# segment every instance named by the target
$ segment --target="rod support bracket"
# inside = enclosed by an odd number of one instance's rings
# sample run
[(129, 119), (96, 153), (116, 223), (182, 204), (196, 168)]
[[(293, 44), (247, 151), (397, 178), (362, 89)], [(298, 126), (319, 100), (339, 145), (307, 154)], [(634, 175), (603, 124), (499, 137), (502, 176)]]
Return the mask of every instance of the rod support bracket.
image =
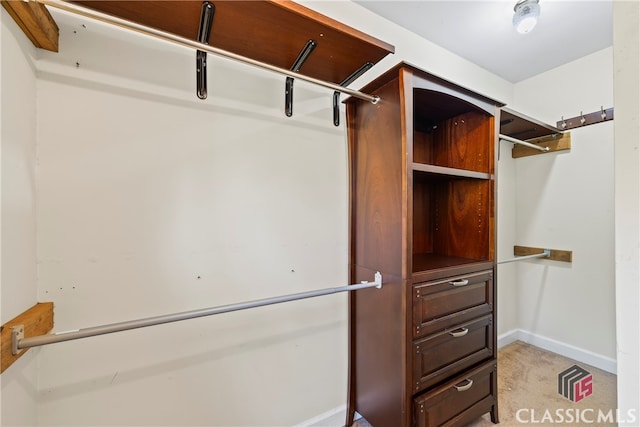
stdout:
[[(298, 55), (290, 68), (290, 71), (299, 72), (302, 67), (318, 44), (315, 40), (309, 39)], [(293, 113), (293, 90), (294, 78), (290, 76), (286, 77), (285, 92), (285, 114), (287, 117), (291, 117)]]
[(361, 284), (364, 285), (368, 285), (372, 283), (376, 285), (375, 287), (378, 289), (382, 288), (382, 274), (378, 271), (377, 271), (374, 276), (374, 281), (372, 282), (366, 281), (362, 281)]
[[(209, 40), (212, 28), (213, 20), (215, 12), (215, 5), (208, 1), (203, 1), (201, 8), (201, 14), (197, 40), (200, 43), (205, 44), (209, 44)], [(207, 98), (208, 94), (207, 83), (207, 51), (197, 50), (196, 53), (196, 91), (198, 98), (203, 100)]]
[[(371, 68), (374, 64), (370, 62), (367, 62), (355, 71), (339, 84), (341, 85), (339, 86), (346, 87), (362, 75)], [(340, 96), (340, 92), (335, 91), (333, 97), (333, 119), (335, 127), (340, 125), (340, 113), (339, 106)], [(378, 103), (379, 97), (374, 95), (371, 101), (373, 104)]]
[(544, 249), (543, 252), (545, 257), (547, 257), (547, 258), (551, 256), (551, 250), (549, 249)]
[(11, 327), (11, 332), (12, 354), (14, 356), (19, 354), (24, 350), (19, 348), (19, 343), (24, 337), (24, 325), (17, 325)]
[(376, 288), (378, 288), (378, 289), (382, 288), (382, 274), (378, 271), (377, 271), (374, 276), (374, 283), (376, 283)]

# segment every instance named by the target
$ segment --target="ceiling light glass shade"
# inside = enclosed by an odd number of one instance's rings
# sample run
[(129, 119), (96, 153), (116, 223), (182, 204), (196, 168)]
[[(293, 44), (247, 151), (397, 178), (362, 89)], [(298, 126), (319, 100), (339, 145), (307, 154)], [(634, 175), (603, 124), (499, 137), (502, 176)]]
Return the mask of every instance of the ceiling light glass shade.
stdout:
[(529, 32), (536, 26), (540, 12), (539, 0), (521, 0), (515, 5), (514, 9), (515, 13), (513, 19), (513, 23), (514, 27), (518, 33), (524, 34)]

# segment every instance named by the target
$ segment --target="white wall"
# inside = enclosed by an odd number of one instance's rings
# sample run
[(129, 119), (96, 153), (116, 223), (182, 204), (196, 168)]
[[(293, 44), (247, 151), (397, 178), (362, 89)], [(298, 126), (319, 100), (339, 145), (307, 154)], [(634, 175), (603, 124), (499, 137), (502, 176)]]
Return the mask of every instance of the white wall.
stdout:
[[(328, 93), (297, 84), (293, 119), (282, 114), (284, 79), (212, 58), (209, 62), (209, 100), (201, 103), (194, 95), (194, 52), (140, 39), (131, 46), (122, 35), (87, 21), (87, 29), (62, 27), (60, 55), (49, 55), (42, 61), (38, 92), (39, 122), (38, 219), (39, 299), (55, 301), (57, 331), (347, 284), (347, 211), (345, 143), (342, 129), (333, 128)], [(344, 403), (346, 383), (346, 295), (337, 295), (47, 347), (43, 349), (40, 370), (40, 424), (49, 425), (291, 425)]]
[[(331, 122), (330, 92), (297, 81), (293, 119), (282, 113), (284, 78), (213, 57), (209, 62), (209, 99), (203, 103), (194, 96), (194, 52), (57, 14), (61, 27), (60, 54), (43, 53), (38, 65), (38, 220), (39, 300), (55, 302), (57, 331), (346, 284), (348, 255), (346, 131)], [(45, 347), (41, 350), (39, 423), (43, 425), (291, 425), (343, 406), (346, 400), (347, 354), (346, 295), (338, 295)], [(325, 14), (352, 25), (354, 11), (372, 18), (358, 28), (394, 44), (418, 65), (429, 65), (434, 58), (446, 59), (459, 83), (479, 87), (495, 98), (510, 97), (511, 85), (349, 2), (319, 3)], [(377, 73), (404, 59), (396, 54)]]
[[(36, 50), (4, 9), (0, 8), (0, 118), (0, 179), (1, 183), (0, 236), (0, 324), (7, 322), (36, 303), (36, 261), (35, 192), (34, 179), (36, 155), (36, 82), (34, 60)], [(35, 425), (37, 420), (37, 350), (30, 350), (1, 375), (0, 424), (4, 426)]]
[[(574, 251), (572, 264), (540, 260), (517, 263), (517, 328), (526, 340), (610, 371), (615, 371), (616, 348), (615, 325), (614, 217), (613, 121), (571, 130), (572, 150), (522, 158), (515, 161), (515, 182), (516, 241), (521, 245)], [(511, 108), (553, 125), (563, 116), (567, 118), (613, 106), (613, 66), (612, 49), (608, 48), (516, 84)]]
[(640, 5), (636, 2), (616, 2), (614, 4), (614, 33), (613, 37), (615, 112), (616, 110), (615, 131), (615, 236), (617, 327), (618, 395), (618, 405), (623, 414), (635, 410), (636, 420), (624, 425), (637, 425), (640, 412), (640, 345), (639, 340), (640, 310), (640, 293), (638, 287), (640, 280), (640, 230), (639, 226), (640, 210), (640, 159), (638, 150), (640, 129)]

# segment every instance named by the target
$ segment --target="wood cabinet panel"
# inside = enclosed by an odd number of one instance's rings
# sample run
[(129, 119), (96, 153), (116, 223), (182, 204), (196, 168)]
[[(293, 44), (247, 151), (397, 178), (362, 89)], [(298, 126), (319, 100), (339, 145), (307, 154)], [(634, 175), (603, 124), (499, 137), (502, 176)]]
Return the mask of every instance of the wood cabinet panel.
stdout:
[(403, 165), (404, 153), (401, 144), (388, 142), (401, 140), (399, 93), (398, 84), (388, 84), (378, 89), (384, 100), (378, 104), (364, 103), (348, 106), (349, 115), (353, 118), (350, 123), (353, 133), (358, 135), (357, 140), (350, 138), (351, 196), (351, 260), (354, 265), (401, 276), (402, 265), (403, 179)]
[[(399, 277), (386, 274), (384, 278), (384, 286), (380, 289), (372, 288), (350, 293), (350, 310), (351, 322), (359, 325), (358, 331), (352, 331), (350, 357), (353, 362), (350, 369), (355, 394), (359, 396), (358, 405), (359, 410), (367, 414), (367, 419), (373, 426), (390, 426), (398, 424), (398, 415), (408, 410), (407, 402), (402, 398), (404, 391), (405, 366), (402, 362), (406, 351), (406, 340), (405, 313), (402, 311), (405, 285)], [(357, 281), (370, 279), (375, 271), (357, 267), (353, 270)]]
[(445, 120), (441, 123), (431, 125), (427, 132), (416, 131), (414, 135), (413, 162), (442, 166), (452, 168), (489, 173), (493, 173), (493, 166), (491, 160), (492, 147), (488, 141), (492, 136), (490, 130), (494, 125), (492, 117), (488, 117), (485, 112), (470, 111)]

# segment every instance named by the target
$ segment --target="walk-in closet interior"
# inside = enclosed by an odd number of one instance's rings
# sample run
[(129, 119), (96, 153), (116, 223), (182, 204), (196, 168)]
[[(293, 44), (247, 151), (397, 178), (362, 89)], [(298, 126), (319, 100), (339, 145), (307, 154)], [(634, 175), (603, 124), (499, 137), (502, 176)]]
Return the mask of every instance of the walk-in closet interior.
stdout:
[[(569, 359), (572, 366), (548, 368), (547, 376), (522, 379), (540, 383), (541, 396), (555, 399), (547, 420), (587, 422), (603, 411), (606, 424), (633, 425), (640, 417), (639, 335), (640, 157), (637, 147), (640, 124), (640, 6), (636, 2), (531, 0), (516, 2), (404, 2), (336, 0), (138, 1), (3, 0), (0, 10), (0, 220), (1, 426), (338, 426), (411, 427), (508, 425), (540, 422), (539, 408), (504, 404), (517, 387), (501, 377), (501, 350), (517, 344)], [(605, 21), (608, 32), (596, 49), (582, 48), (554, 24), (570, 9), (567, 3)], [(515, 34), (514, 23), (539, 8), (539, 25), (528, 34)], [(601, 394), (615, 394), (613, 407), (593, 409)], [(480, 44), (504, 29), (503, 41), (488, 50)], [(559, 54), (537, 48), (548, 43), (552, 26)], [(454, 40), (485, 53), (483, 60), (475, 59)], [(442, 35), (454, 29), (459, 34), (447, 42)]]

